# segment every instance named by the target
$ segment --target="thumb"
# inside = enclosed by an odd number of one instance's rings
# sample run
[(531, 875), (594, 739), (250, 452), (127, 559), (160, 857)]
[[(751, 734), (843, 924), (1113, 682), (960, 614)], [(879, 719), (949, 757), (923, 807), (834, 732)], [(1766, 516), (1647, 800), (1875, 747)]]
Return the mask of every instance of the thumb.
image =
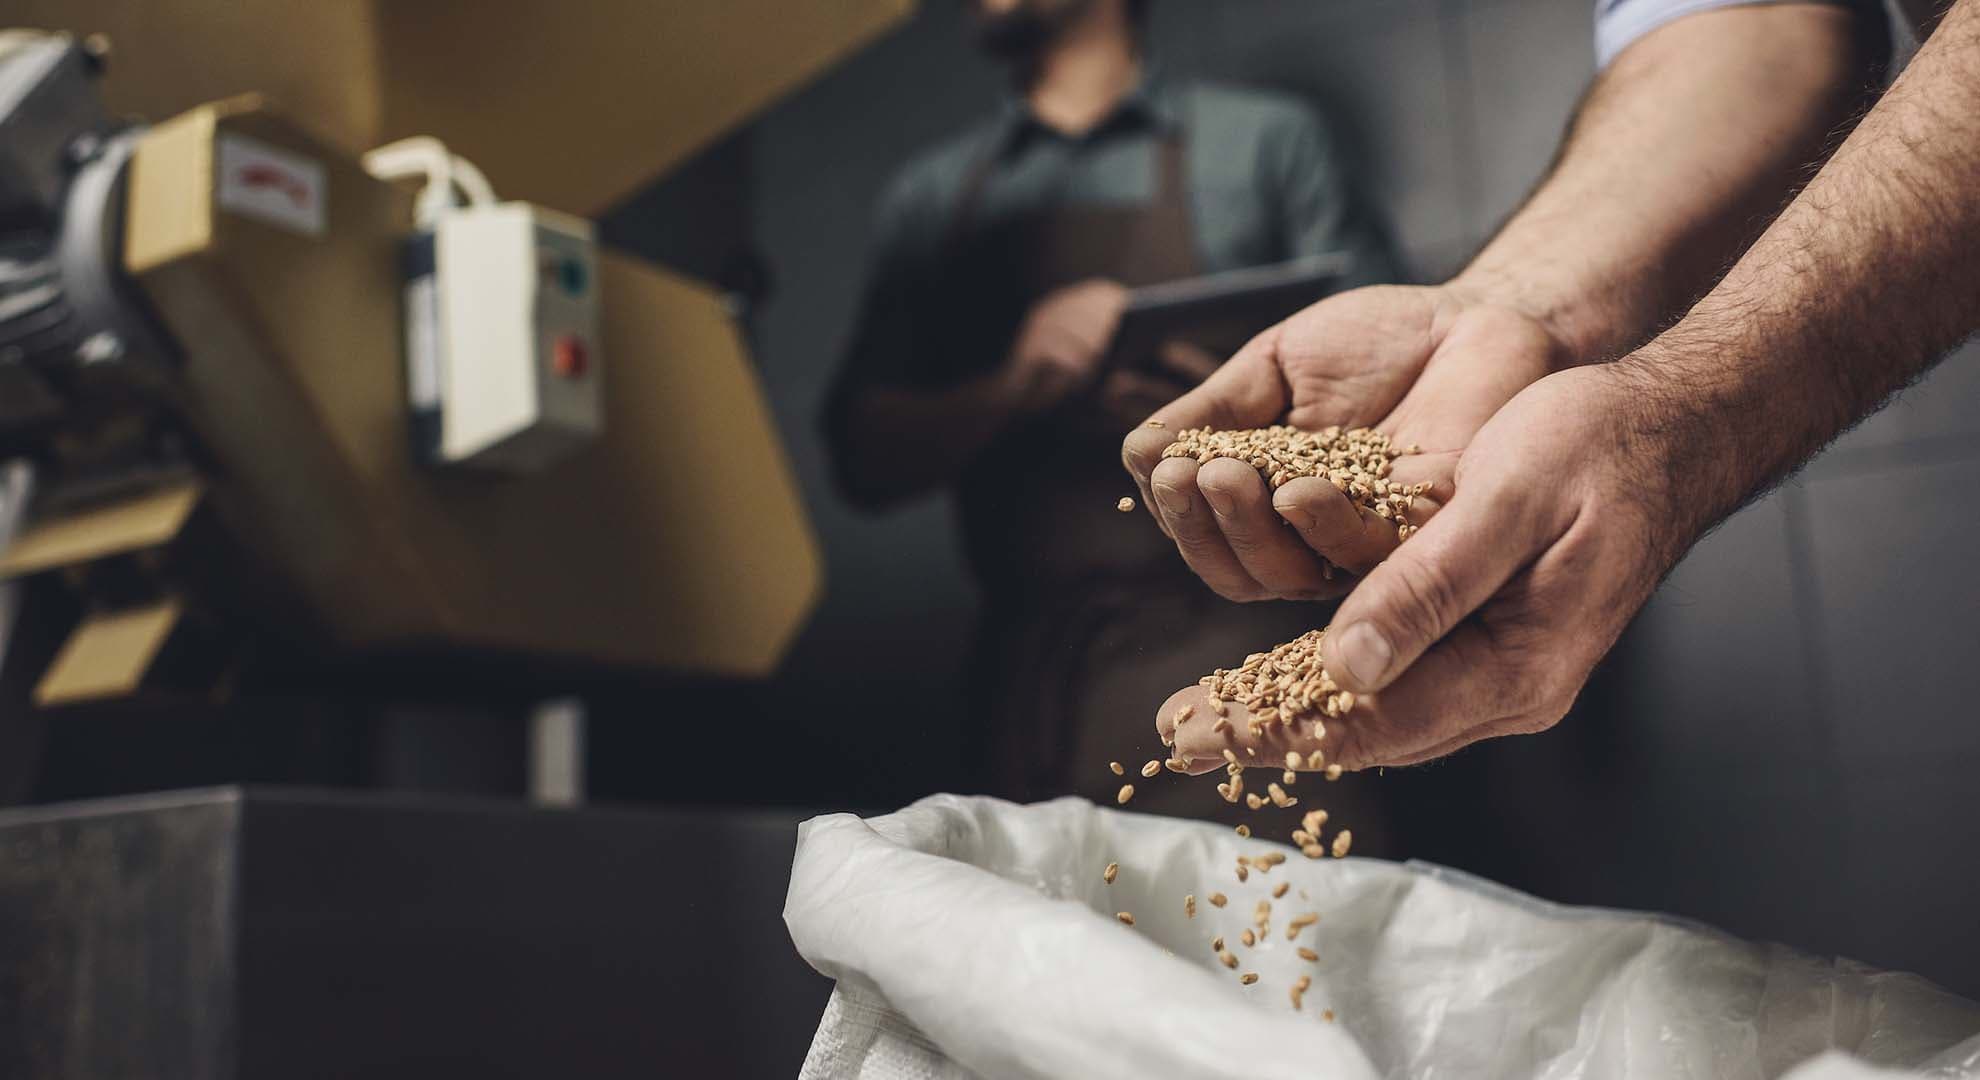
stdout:
[(1425, 652), (1498, 591), (1532, 556), (1525, 529), (1507, 501), (1478, 496), (1467, 500), (1462, 493), (1369, 573), (1341, 604), (1321, 645), (1323, 663), (1336, 682), (1354, 693), (1375, 693), (1388, 686)]

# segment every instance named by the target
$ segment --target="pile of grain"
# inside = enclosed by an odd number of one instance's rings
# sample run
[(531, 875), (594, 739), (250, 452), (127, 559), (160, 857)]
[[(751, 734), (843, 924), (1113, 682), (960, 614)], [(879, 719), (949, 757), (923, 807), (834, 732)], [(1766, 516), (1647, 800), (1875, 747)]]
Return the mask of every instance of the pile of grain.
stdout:
[(1309, 433), (1283, 424), (1258, 429), (1220, 430), (1207, 427), (1183, 429), (1163, 451), (1164, 458), (1189, 457), (1203, 464), (1220, 457), (1238, 460), (1253, 466), (1274, 490), (1300, 477), (1323, 477), (1365, 511), (1396, 523), (1399, 541), (1418, 528), (1405, 518), (1416, 497), (1428, 490), (1428, 483), (1404, 485), (1389, 483), (1393, 462), (1402, 455), (1420, 452), (1416, 446), (1393, 447), (1388, 436), (1369, 428), (1343, 429), (1336, 426)]
[[(1250, 654), (1238, 669), (1218, 669), (1198, 681), (1209, 692), (1213, 712), (1223, 716), (1225, 702), (1235, 702), (1245, 707), (1250, 717), (1248, 722), (1254, 739), (1275, 725), (1289, 728), (1312, 714), (1316, 722), (1311, 737), (1324, 737), (1325, 729), (1323, 718), (1339, 718), (1354, 706), (1354, 693), (1339, 688), (1321, 664), (1320, 648), (1326, 630), (1312, 630), (1267, 652)], [(1188, 716), (1177, 716), (1178, 724), (1187, 720)]]

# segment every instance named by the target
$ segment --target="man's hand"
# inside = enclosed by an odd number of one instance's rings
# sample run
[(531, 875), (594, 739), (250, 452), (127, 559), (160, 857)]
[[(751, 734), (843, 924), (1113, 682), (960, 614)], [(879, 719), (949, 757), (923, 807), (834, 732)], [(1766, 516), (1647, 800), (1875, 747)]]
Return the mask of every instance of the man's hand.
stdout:
[(1202, 385), (1159, 411), (1124, 440), (1123, 458), (1152, 514), (1194, 571), (1219, 594), (1237, 601), (1325, 597), (1347, 590), (1345, 577), (1328, 578), (1327, 562), (1359, 575), (1373, 568), (1396, 547), (1394, 524), (1359, 509), (1323, 478), (1298, 478), (1272, 491), (1252, 467), (1233, 460), (1162, 459), (1162, 451), (1184, 427), (1249, 428), (1281, 423), (1311, 430), (1331, 425), (1371, 426), (1423, 451), (1396, 461), (1394, 480), (1431, 485), (1409, 518), (1420, 525), (1450, 498), (1456, 463), (1476, 430), (1516, 393), (1566, 359), (1565, 351), (1541, 324), (1523, 315), (1446, 288), (1376, 286), (1321, 301), (1258, 336)]
[(1564, 716), (1585, 680), (1665, 573), (1703, 528), (1670, 483), (1670, 411), (1659, 409), (1654, 377), (1627, 362), (1556, 372), (1523, 391), (1476, 433), (1458, 468), (1456, 494), (1433, 520), (1369, 573), (1341, 606), (1322, 645), (1328, 671), (1359, 700), (1317, 740), (1274, 728), (1260, 741), (1248, 738), (1243, 707), (1230, 706), (1233, 728), (1228, 738), (1192, 721), (1177, 730), (1172, 717), (1186, 703), (1201, 717), (1208, 713), (1200, 686), (1176, 693), (1159, 710), (1158, 729), (1175, 733), (1178, 754), (1199, 771), (1216, 766), (1224, 746), (1254, 747), (1265, 762), (1318, 748), (1347, 769), (1415, 763), (1444, 755), (1485, 737), (1543, 731)]
[(1702, 432), (1682, 403), (1664, 397), (1664, 380), (1649, 365), (1634, 359), (1553, 374), (1517, 396), (1479, 432), (1460, 465), (1456, 496), (1436, 519), (1366, 578), (1340, 607), (1321, 649), (1329, 671), (1343, 687), (1371, 697), (1338, 723), (1349, 767), (1410, 764), (1441, 756), (1482, 738), (1543, 731), (1565, 715), (1588, 676), (1665, 574), (1716, 517), (1717, 509), (1702, 509), (1678, 476)]
[(1018, 391), (1019, 408), (1024, 412), (1039, 412), (1053, 407), (1096, 382), (1101, 364), (1127, 302), (1128, 290), (1117, 282), (1101, 279), (1091, 279), (1058, 289), (1037, 301), (1026, 315), (1006, 362), (1006, 372)]

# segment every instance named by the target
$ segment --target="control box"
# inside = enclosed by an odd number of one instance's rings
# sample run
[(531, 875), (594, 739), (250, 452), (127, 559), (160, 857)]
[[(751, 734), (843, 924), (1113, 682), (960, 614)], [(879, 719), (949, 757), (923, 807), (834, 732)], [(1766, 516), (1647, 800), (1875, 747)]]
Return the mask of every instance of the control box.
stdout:
[(407, 386), (416, 452), (432, 464), (472, 466), (514, 472), (538, 472), (598, 437), (603, 426), (602, 358), (599, 353), (595, 242), (591, 222), (524, 203), (452, 207), (407, 244), (405, 292)]

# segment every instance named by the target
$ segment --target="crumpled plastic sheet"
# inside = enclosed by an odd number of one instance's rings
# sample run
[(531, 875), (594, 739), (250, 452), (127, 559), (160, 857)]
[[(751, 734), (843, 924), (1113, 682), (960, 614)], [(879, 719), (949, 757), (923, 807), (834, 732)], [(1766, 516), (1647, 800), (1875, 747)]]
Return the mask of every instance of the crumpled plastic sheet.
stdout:
[[(1916, 977), (1748, 942), (1664, 916), (1554, 905), (1443, 867), (1359, 858), (1318, 860), (1217, 826), (1101, 809), (1076, 798), (1022, 807), (992, 799), (938, 795), (881, 818), (825, 815), (802, 825), (784, 917), (800, 954), (837, 984), (800, 1077), (809, 1080), (1200, 1077), (1207, 1078), (1654, 1078), (1838, 1080), (1918, 1076), (1980, 1079), (1980, 1006)], [(1284, 880), (1292, 889), (1272, 906), (1272, 933), (1254, 949), (1238, 943), (1258, 901)], [(1235, 856), (1282, 849), (1288, 861), (1241, 884), (1233, 876)], [(1219, 933), (1259, 982), (1246, 988), (1216, 961), (1208, 942)], [(1321, 918), (1292, 943), (1284, 931), (1291, 916), (1310, 910)], [(1301, 972), (1313, 976), (1301, 1012), (1292, 1008), (1287, 989)], [(1318, 950), (1317, 964), (1296, 957), (1296, 943)], [(1108, 861), (1122, 867), (1113, 886), (1100, 877)], [(1196, 918), (1184, 917), (1184, 894), (1198, 897)], [(1222, 910), (1207, 902), (1218, 891), (1230, 897)], [(1133, 928), (1116, 921), (1117, 910), (1135, 914)]]

